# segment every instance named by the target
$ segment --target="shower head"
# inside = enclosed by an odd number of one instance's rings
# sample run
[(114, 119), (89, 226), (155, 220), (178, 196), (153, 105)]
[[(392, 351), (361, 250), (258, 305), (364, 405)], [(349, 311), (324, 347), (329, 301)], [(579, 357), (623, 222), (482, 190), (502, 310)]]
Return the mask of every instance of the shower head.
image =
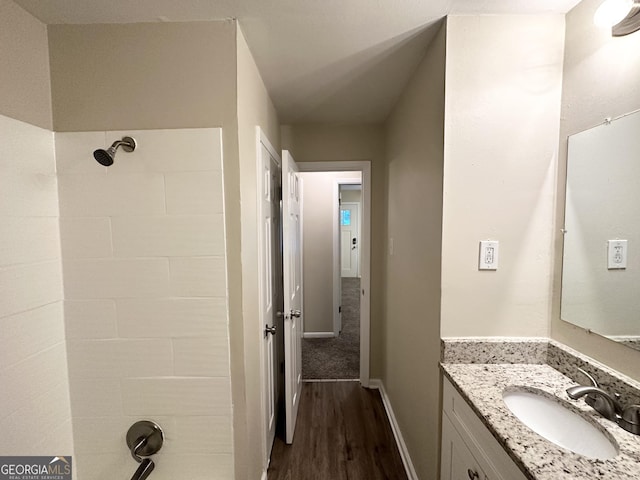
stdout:
[(136, 148), (137, 144), (135, 139), (131, 137), (126, 136), (121, 139), (123, 140), (116, 141), (106, 150), (102, 149), (98, 149), (93, 152), (93, 156), (97, 162), (104, 166), (109, 166), (113, 164), (117, 149), (121, 146), (125, 152), (133, 152)]

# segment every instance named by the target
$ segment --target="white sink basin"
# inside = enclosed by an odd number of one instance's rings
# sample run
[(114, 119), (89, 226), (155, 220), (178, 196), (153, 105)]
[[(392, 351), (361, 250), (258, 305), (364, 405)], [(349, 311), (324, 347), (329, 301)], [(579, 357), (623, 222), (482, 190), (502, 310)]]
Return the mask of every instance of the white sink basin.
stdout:
[(571, 410), (568, 405), (564, 406), (560, 399), (555, 400), (546, 396), (543, 392), (535, 393), (523, 390), (507, 389), (503, 394), (504, 402), (514, 415), (524, 424), (543, 437), (559, 446), (587, 457), (604, 460), (617, 456), (619, 450), (614, 440), (609, 438), (605, 432), (584, 418), (578, 413)]

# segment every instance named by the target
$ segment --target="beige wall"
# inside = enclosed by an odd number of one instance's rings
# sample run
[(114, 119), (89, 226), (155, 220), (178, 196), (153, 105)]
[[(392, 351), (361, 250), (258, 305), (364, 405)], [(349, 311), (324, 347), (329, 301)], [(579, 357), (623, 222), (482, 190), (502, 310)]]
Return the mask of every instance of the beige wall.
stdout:
[(303, 261), (304, 269), (303, 273), (304, 295), (304, 332), (333, 332), (334, 301), (333, 297), (334, 289), (334, 216), (335, 194), (334, 187), (337, 179), (346, 178), (360, 178), (361, 172), (305, 172), (301, 173), (303, 184)]
[[(562, 15), (536, 16), (449, 16), (447, 32), (446, 109), (442, 275), (442, 336), (547, 336), (549, 331), (552, 241), (562, 69), (564, 19)], [(479, 240), (496, 240), (500, 242), (498, 271), (478, 271)]]
[(444, 115), (445, 29), (443, 25), (387, 121), (387, 150), (389, 187), (387, 208), (389, 253), (386, 257), (386, 305), (382, 335), (384, 339), (384, 364), (382, 378), (419, 479), (437, 478), (439, 442), (439, 396), (440, 280)]
[(568, 136), (600, 123), (607, 117), (615, 117), (640, 108), (640, 89), (637, 82), (640, 77), (640, 57), (636, 54), (640, 49), (640, 37), (638, 33), (618, 38), (611, 37), (608, 31), (599, 29), (593, 25), (593, 14), (601, 2), (597, 0), (584, 0), (567, 15), (562, 104), (562, 119), (560, 127), (560, 138), (556, 221), (554, 231), (555, 249), (553, 303), (551, 322), (551, 337), (556, 339), (640, 381), (640, 352), (622, 346), (560, 320), (560, 296), (562, 257), (562, 238), (560, 231), (564, 223), (564, 207), (567, 141)]
[(372, 168), (371, 247), (371, 329), (370, 352), (370, 370), (372, 378), (379, 378), (382, 373), (383, 343), (382, 328), (384, 289), (384, 270), (386, 223), (386, 168), (384, 144), (384, 129), (382, 125), (309, 125), (282, 126), (282, 148), (290, 151), (296, 162), (339, 161), (370, 161)]
[(11, 0), (0, 0), (0, 86), (0, 114), (51, 130), (52, 126), (51, 99), (51, 89), (49, 67), (49, 52), (47, 40), (47, 27), (34, 17), (29, 14)]
[[(269, 460), (264, 457), (264, 427), (261, 415), (262, 397), (260, 387), (260, 343), (263, 337), (263, 326), (258, 323), (258, 286), (257, 201), (256, 190), (257, 160), (256, 127), (260, 126), (276, 150), (280, 151), (280, 132), (277, 114), (241, 30), (237, 30), (237, 81), (238, 95), (237, 100), (240, 171), (240, 189), (242, 209), (241, 218), (241, 237), (228, 235), (228, 242), (237, 242), (241, 239), (242, 249), (242, 286), (243, 344), (239, 344), (237, 335), (232, 344), (232, 355), (240, 362), (244, 350), (244, 372), (234, 371), (234, 381), (244, 381), (244, 385), (234, 385), (234, 407), (237, 411), (234, 425), (236, 437), (236, 479), (259, 479)], [(236, 331), (240, 331), (240, 325), (235, 325)], [(240, 389), (244, 389), (244, 395), (240, 396)]]
[(130, 129), (180, 128), (222, 126), (235, 114), (235, 23), (218, 21), (213, 22), (113, 24), (93, 25), (49, 25), (49, 46), (51, 54), (51, 78), (53, 97), (53, 122), (55, 131), (95, 131)]

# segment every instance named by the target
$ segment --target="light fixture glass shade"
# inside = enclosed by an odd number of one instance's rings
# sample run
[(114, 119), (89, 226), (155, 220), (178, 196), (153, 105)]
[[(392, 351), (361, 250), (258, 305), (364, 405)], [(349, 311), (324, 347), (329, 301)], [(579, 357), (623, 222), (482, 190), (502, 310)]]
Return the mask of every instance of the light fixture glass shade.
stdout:
[(609, 28), (621, 22), (630, 12), (634, 5), (634, 0), (605, 0), (597, 10), (594, 15), (594, 22), (598, 27)]

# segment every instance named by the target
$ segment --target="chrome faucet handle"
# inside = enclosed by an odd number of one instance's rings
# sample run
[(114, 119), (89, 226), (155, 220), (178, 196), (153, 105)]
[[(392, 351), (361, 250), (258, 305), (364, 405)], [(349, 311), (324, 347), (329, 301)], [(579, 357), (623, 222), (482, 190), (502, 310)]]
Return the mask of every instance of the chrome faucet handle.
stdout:
[(595, 387), (600, 388), (600, 386), (596, 379), (590, 374), (586, 371), (580, 367), (577, 367), (577, 370), (588, 378), (591, 383), (591, 385)]
[(154, 469), (155, 465), (153, 461), (149, 458), (145, 458), (140, 464), (133, 476), (131, 480), (146, 480)]
[[(600, 412), (602, 408), (608, 408), (602, 405), (602, 400), (598, 400), (598, 397), (591, 393), (585, 397), (585, 402), (593, 408)], [(597, 388), (601, 388), (599, 384), (595, 378), (585, 370), (580, 367), (576, 367), (578, 371), (588, 378), (592, 386)]]
[(618, 419), (618, 423), (620, 427), (627, 431), (636, 435), (640, 435), (640, 405), (635, 404), (627, 406), (623, 411), (622, 416)]

